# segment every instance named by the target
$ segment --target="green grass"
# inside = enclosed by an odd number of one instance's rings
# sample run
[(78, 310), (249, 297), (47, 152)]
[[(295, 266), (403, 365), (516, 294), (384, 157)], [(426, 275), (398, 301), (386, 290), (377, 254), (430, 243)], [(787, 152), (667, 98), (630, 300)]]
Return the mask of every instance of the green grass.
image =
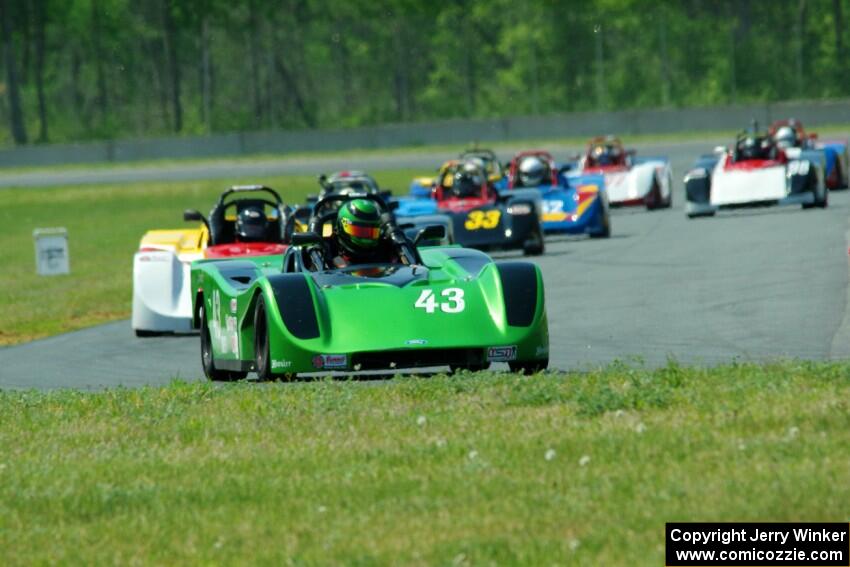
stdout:
[[(366, 148), (330, 151), (312, 151), (285, 153), (265, 153), (249, 155), (239, 155), (208, 158), (163, 159), (122, 162), (101, 162), (88, 164), (82, 163), (35, 167), (1, 168), (0, 173), (6, 174), (15, 173), (86, 170), (97, 169), (169, 167), (185, 165), (200, 165), (225, 161), (236, 163), (250, 163), (258, 161), (321, 158), (334, 158), (397, 155), (426, 152), (433, 153), (445, 153), (446, 160), (475, 144), (475, 139), (463, 144), (446, 144), (414, 145), (386, 148)], [(712, 140), (733, 140), (736, 131), (727, 130), (640, 134), (623, 136), (626, 145), (639, 144), (670, 143), (685, 141)], [(478, 146), (498, 150), (512, 149), (520, 146), (531, 148), (554, 146), (583, 147), (590, 137), (586, 136), (563, 136), (552, 138), (535, 138), (490, 142), (479, 142)], [(816, 128), (813, 130), (824, 136), (843, 134), (847, 136), (850, 126), (844, 123)], [(616, 134), (601, 130), (600, 134)], [(435, 168), (440, 164), (435, 163)]]
[[(3, 201), (0, 211), (0, 321), (0, 345), (12, 344), (129, 316), (131, 303), (132, 257), (143, 234), (150, 229), (192, 226), (182, 221), (182, 211), (188, 207), (208, 212), (223, 189), (232, 184), (254, 180), (241, 179), (191, 182), (13, 189), (0, 191)], [(41, 277), (35, 274), (33, 228), (64, 226), (69, 230), (71, 274), (67, 276)], [(285, 201), (298, 204), (309, 193), (318, 192), (315, 176), (278, 177), (258, 180), (278, 189)], [(405, 190), (411, 178), (424, 172), (400, 170), (379, 173), (376, 178), (383, 186)]]
[(269, 565), (494, 564), (662, 565), (665, 521), (848, 521), (850, 517), (850, 474), (847, 467), (850, 421), (850, 369), (847, 365), (789, 362), (765, 366), (733, 365), (711, 369), (665, 368), (653, 371), (616, 365), (594, 372), (522, 376), (494, 373), (398, 379), (377, 385), (326, 381), (288, 385), (213, 385), (176, 383), (167, 387), (99, 392), (0, 392), (0, 547), (5, 565), (59, 564), (265, 564)]

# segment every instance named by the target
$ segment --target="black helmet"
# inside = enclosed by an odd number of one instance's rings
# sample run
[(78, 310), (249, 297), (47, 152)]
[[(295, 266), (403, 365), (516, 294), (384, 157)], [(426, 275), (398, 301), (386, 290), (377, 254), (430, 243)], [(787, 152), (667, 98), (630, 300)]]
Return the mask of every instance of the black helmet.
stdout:
[(452, 194), (457, 197), (463, 198), (480, 196), (481, 190), (484, 183), (484, 175), (478, 165), (473, 162), (465, 162), (462, 166), (454, 175), (451, 186)]
[(749, 135), (741, 141), (739, 148), (739, 155), (740, 159), (758, 159), (761, 154), (761, 140), (755, 136)]
[(244, 242), (256, 242), (266, 240), (268, 234), (269, 222), (262, 206), (254, 205), (243, 207), (238, 213), (235, 225), (235, 232), (238, 240)]

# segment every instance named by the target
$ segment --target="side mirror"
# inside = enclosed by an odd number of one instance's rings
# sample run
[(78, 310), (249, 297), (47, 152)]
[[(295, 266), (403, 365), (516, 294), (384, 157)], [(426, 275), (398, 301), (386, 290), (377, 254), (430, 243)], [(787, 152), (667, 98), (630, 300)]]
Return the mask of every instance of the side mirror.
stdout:
[(320, 235), (311, 231), (295, 233), (292, 236), (292, 244), (296, 246), (307, 246), (320, 244), (322, 240)]
[(419, 231), (413, 241), (414, 246), (418, 246), (421, 241), (441, 241), (445, 239), (447, 235), (445, 225), (428, 225)]
[(199, 211), (192, 209), (186, 209), (183, 214), (183, 220), (187, 222), (194, 221), (206, 222), (205, 218)]

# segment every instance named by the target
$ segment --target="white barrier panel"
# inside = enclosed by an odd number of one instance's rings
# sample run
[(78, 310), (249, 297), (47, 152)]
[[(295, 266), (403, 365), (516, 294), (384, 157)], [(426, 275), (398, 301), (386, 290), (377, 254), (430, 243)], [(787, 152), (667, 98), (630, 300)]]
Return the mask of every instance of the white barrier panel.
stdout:
[(70, 273), (68, 239), (66, 228), (46, 228), (44, 229), (35, 229), (33, 235), (35, 243), (37, 274), (42, 275), (58, 275)]

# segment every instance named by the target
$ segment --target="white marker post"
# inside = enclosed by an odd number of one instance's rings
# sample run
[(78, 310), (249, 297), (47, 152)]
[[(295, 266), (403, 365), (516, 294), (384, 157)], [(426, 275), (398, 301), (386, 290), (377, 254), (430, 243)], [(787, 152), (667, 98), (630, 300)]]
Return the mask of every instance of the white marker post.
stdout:
[(66, 228), (46, 228), (44, 229), (34, 229), (33, 234), (35, 243), (37, 274), (42, 275), (58, 275), (70, 273), (69, 260), (68, 237)]

